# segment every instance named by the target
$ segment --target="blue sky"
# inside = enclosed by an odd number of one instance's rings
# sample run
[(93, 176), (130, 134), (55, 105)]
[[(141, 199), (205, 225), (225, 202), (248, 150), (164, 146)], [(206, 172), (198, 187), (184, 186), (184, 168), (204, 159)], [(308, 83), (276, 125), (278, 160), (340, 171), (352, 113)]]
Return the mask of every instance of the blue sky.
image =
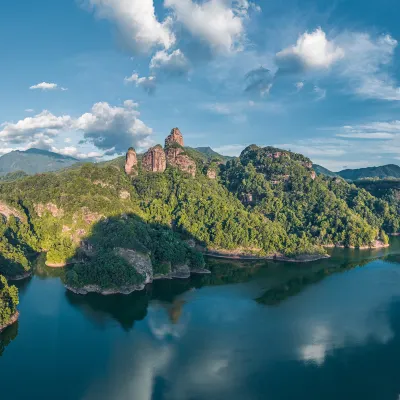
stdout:
[(400, 5), (397, 0), (287, 1), (263, 0), (38, 0), (34, 2), (20, 0), (3, 4), (0, 16), (1, 51), (0, 76), (0, 154), (16, 149), (39, 147), (78, 157), (113, 157), (132, 145), (141, 151), (154, 144), (161, 143), (172, 127), (179, 126), (189, 146), (210, 146), (223, 154), (238, 155), (245, 146), (251, 144), (278, 146), (303, 153), (316, 162), (334, 170), (400, 162), (400, 55), (398, 42), (400, 38)]

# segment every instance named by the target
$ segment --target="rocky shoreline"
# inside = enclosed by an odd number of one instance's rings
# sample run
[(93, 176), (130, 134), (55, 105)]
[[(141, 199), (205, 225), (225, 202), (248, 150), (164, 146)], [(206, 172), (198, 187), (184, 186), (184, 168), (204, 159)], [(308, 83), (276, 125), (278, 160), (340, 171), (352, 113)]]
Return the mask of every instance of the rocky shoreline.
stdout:
[(26, 279), (32, 276), (32, 271), (28, 271), (23, 274), (14, 276), (15, 277), (10, 277), (6, 276), (6, 279), (9, 281), (18, 281)]
[(18, 320), (19, 316), (19, 312), (17, 311), (11, 318), (9, 322), (7, 323), (8, 324), (0, 325), (0, 333), (8, 327), (14, 324)]
[(76, 294), (81, 295), (86, 295), (90, 293), (95, 293), (103, 295), (112, 295), (119, 294), (128, 295), (136, 291), (140, 291), (144, 289), (146, 285), (151, 283), (156, 280), (186, 279), (190, 278), (191, 274), (211, 274), (211, 271), (204, 269), (196, 269), (188, 272), (182, 270), (172, 271), (171, 273), (163, 275), (155, 275), (151, 280), (147, 280), (140, 284), (130, 285), (118, 288), (102, 288), (98, 285), (87, 285), (80, 288), (76, 288), (69, 285), (65, 285), (66, 289)]
[(266, 256), (260, 256), (241, 254), (236, 254), (214, 251), (208, 251), (204, 253), (207, 257), (225, 259), (237, 260), (258, 261), (262, 260), (269, 261), (289, 262), (296, 263), (303, 263), (315, 261), (330, 258), (330, 256), (326, 254), (306, 254), (300, 255), (294, 258), (288, 257), (281, 254), (277, 254)]

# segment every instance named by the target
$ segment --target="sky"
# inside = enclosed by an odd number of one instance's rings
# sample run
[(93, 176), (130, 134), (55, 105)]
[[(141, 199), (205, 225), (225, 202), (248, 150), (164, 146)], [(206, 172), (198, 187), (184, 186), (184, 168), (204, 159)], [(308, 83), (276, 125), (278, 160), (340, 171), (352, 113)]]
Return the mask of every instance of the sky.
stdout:
[(333, 170), (400, 163), (400, 23), (400, 5), (397, 0), (284, 0), (35, 0), (14, 0), (1, 5), (0, 20), (0, 154), (35, 147), (81, 158), (108, 159), (124, 153), (132, 145), (140, 152), (163, 141), (173, 127), (179, 127), (189, 147), (208, 146), (225, 155), (238, 155), (247, 145), (274, 146), (305, 154), (314, 162)]

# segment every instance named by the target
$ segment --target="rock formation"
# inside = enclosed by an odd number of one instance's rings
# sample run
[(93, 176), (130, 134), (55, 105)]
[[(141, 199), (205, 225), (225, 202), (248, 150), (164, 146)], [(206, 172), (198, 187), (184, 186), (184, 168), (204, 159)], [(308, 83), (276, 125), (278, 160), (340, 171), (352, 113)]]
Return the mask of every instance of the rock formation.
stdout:
[(210, 179), (216, 179), (217, 175), (217, 173), (215, 169), (213, 168), (208, 168), (207, 171), (207, 177)]
[(125, 171), (127, 175), (132, 175), (135, 171), (135, 169), (137, 165), (137, 156), (135, 151), (133, 147), (129, 148), (127, 154), (126, 152)]
[(167, 160), (167, 164), (177, 168), (194, 176), (196, 175), (196, 164), (189, 156), (184, 153), (184, 149), (179, 146), (170, 146), (166, 148), (165, 152)]
[(184, 146), (184, 142), (183, 137), (179, 129), (177, 128), (173, 128), (171, 131), (170, 135), (165, 139), (165, 146), (166, 148), (173, 143), (176, 143), (183, 147)]
[(150, 172), (164, 172), (166, 168), (166, 155), (164, 151), (160, 145), (156, 145), (148, 150), (143, 156), (142, 165), (143, 169)]

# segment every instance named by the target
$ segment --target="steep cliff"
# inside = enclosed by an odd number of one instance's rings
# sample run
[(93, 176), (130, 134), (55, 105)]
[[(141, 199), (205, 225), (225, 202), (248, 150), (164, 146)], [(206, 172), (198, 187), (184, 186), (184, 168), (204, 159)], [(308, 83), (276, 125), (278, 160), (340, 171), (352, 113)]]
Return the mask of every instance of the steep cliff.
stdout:
[(125, 173), (128, 175), (132, 175), (137, 172), (136, 169), (138, 163), (137, 159), (137, 155), (135, 149), (131, 147), (126, 154), (125, 167)]
[(144, 155), (142, 161), (142, 167), (145, 171), (152, 172), (164, 172), (166, 168), (166, 157), (165, 153), (163, 149), (160, 145), (156, 145), (148, 150)]

